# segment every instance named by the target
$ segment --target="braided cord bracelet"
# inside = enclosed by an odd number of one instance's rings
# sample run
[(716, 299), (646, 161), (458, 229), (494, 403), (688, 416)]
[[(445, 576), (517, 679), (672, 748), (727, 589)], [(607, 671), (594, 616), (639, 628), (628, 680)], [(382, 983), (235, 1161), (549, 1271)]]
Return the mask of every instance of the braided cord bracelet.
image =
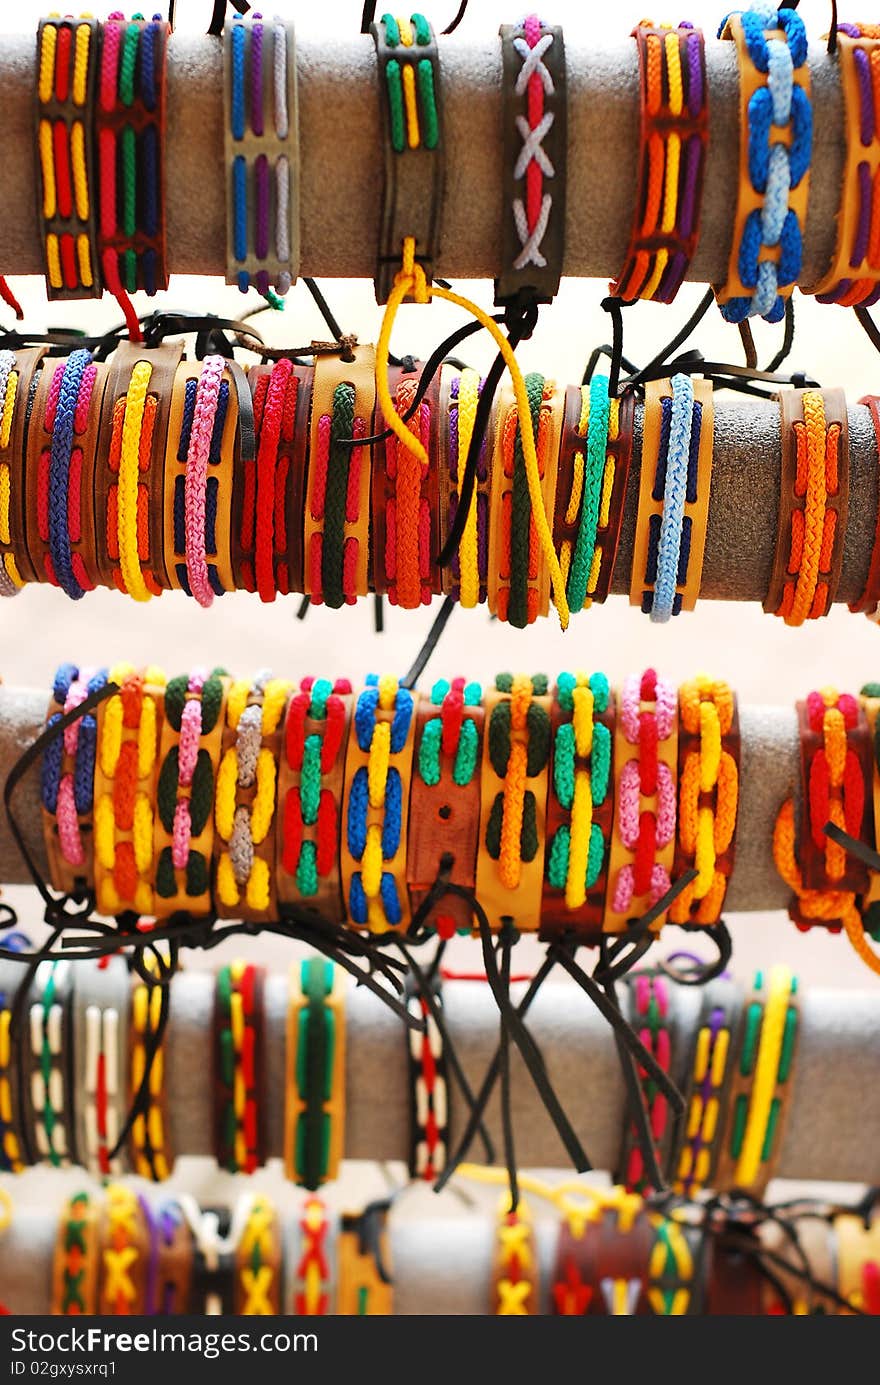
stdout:
[(29, 1080), (22, 1080), (30, 1107), (30, 1127), (36, 1161), (45, 1160), (56, 1168), (64, 1168), (77, 1161), (73, 1119), (70, 1063), (72, 1046), (71, 1024), (72, 1016), (71, 994), (73, 979), (70, 962), (43, 961), (36, 967), (30, 995), (29, 1020), (30, 1046), (23, 1062), (29, 1070)]
[(565, 425), (560, 453), (554, 533), (569, 604), (572, 611), (590, 607), (596, 590), (603, 557), (599, 534), (609, 526), (616, 475), (616, 453), (611, 447), (619, 438), (621, 400), (608, 398), (608, 377), (595, 375), (588, 386), (570, 387), (566, 392)]
[(46, 348), (31, 348), (15, 352), (0, 350), (0, 596), (14, 597), (25, 583), (38, 579), (30, 561), (25, 532), (26, 495), (25, 464), (27, 425), (41, 372), (39, 367)]
[[(406, 978), (406, 1005), (409, 1013), (424, 1024), (424, 1032), (408, 1027), (407, 1032), (410, 1102), (410, 1135), (409, 1168), (410, 1178), (434, 1182), (447, 1164), (450, 1137), (449, 1123), (447, 1066), (442, 1035), (426, 1000), (418, 991), (411, 978)], [(434, 1006), (442, 1012), (442, 991), (440, 979), (435, 974), (430, 981)]]
[(669, 921), (681, 925), (716, 926), (720, 921), (728, 884), (733, 869), (739, 795), (740, 736), (736, 696), (726, 682), (701, 675), (682, 684), (679, 693), (679, 789), (678, 834), (675, 863), (676, 877), (695, 867), (698, 876), (680, 892), (670, 908)]
[(115, 1150), (126, 1118), (127, 1098), (129, 980), (126, 962), (120, 957), (109, 957), (103, 967), (100, 963), (84, 961), (77, 971), (72, 1003), (73, 1013), (74, 1114), (80, 1158), (88, 1171), (97, 1177), (117, 1176), (125, 1170), (125, 1152)]
[[(48, 742), (44, 750), (41, 773), (41, 799), (44, 835), (53, 887), (65, 894), (75, 892), (84, 881), (87, 888), (94, 888), (94, 866), (92, 841), (97, 728), (97, 721), (94, 712), (86, 712)], [(74, 711), (90, 695), (103, 687), (107, 679), (107, 669), (92, 671), (67, 662), (56, 671), (46, 727), (52, 729), (65, 715)]]
[(537, 1254), (531, 1215), (527, 1205), (521, 1198), (515, 1211), (511, 1209), (507, 1198), (502, 1201), (496, 1226), (494, 1260), (490, 1297), (490, 1314), (495, 1315), (535, 1315), (538, 1311), (539, 1279)]
[[(438, 546), (438, 495), (436, 467), (430, 464), (429, 458), (437, 455), (438, 409), (437, 389), (429, 389), (406, 424), (408, 430), (421, 441), (424, 456), (420, 458), (393, 432), (375, 449), (372, 475), (373, 511), (374, 589), (387, 594), (390, 603), (411, 610), (430, 603), (433, 593), (439, 591)], [(389, 375), (395, 411), (401, 419), (413, 406), (423, 367), (416, 362), (412, 371), (396, 368)], [(387, 424), (381, 410), (377, 409), (373, 433), (383, 432)]]
[(287, 1177), (312, 1191), (336, 1177), (344, 1148), (345, 1092), (345, 985), (333, 962), (314, 956), (291, 967), (287, 1031), (285, 1119), (285, 1165)]
[(689, 1199), (700, 1191), (713, 1185), (714, 1171), (724, 1133), (724, 1114), (727, 1108), (726, 1098), (735, 1056), (735, 1040), (739, 1030), (741, 999), (739, 987), (725, 981), (714, 981), (705, 988), (689, 1063), (689, 1078), (684, 1142), (679, 1153), (673, 1191)]
[[(672, 1021), (669, 982), (663, 975), (645, 970), (638, 970), (626, 976), (630, 1007), (630, 1020), (641, 1042), (648, 1050), (665, 1073), (670, 1074), (672, 1067)], [(645, 1168), (643, 1155), (631, 1105), (627, 1101), (627, 1115), (621, 1152), (615, 1182), (625, 1186), (628, 1191), (646, 1194), (653, 1190)], [(652, 1138), (664, 1156), (668, 1144), (670, 1128), (667, 1098), (654, 1079), (640, 1068), (639, 1075), (641, 1097), (647, 1115)]]
[(282, 1261), (278, 1219), (274, 1204), (264, 1195), (258, 1194), (252, 1203), (249, 1214), (236, 1249), (236, 1313), (241, 1316), (276, 1316), (280, 1310)]
[(129, 1188), (117, 1183), (107, 1186), (101, 1239), (102, 1245), (98, 1312), (108, 1315), (131, 1315), (143, 1312), (145, 1308), (148, 1248), (148, 1228), (146, 1222), (146, 1204)]
[(547, 843), (546, 880), (542, 899), (541, 928), (543, 937), (570, 930), (583, 939), (601, 932), (607, 884), (608, 847), (613, 813), (613, 780), (614, 702), (605, 674), (561, 673), (557, 681), (551, 715), (553, 731), (552, 771), (547, 809)]
[(303, 383), (290, 359), (282, 358), (272, 366), (270, 372), (250, 373), (257, 443), (256, 462), (245, 473), (241, 526), (241, 572), (246, 590), (257, 591), (263, 602), (273, 602), (278, 593), (286, 594), (292, 589), (289, 560), (287, 489), (292, 482), (292, 455), (299, 396)]
[(378, 933), (407, 924), (409, 917), (409, 901), (406, 886), (406, 853), (409, 791), (415, 735), (417, 695), (399, 684), (396, 676), (368, 675), (366, 687), (358, 696), (350, 733), (346, 761), (346, 791), (341, 854), (343, 889), (350, 921)]
[[(29, 1162), (24, 1115), (24, 1096), (20, 1080), (20, 1043), (12, 1043), (12, 1022), (15, 1002), (24, 974), (18, 962), (0, 960), (0, 1173), (21, 1173)], [(10, 946), (9, 937), (3, 937), (4, 946)]]
[(345, 754), (352, 708), (351, 684), (345, 679), (330, 680), (305, 677), (290, 698), (285, 721), (283, 753), (279, 764), (277, 831), (277, 886), (280, 905), (305, 903), (335, 923), (340, 914), (341, 894), (338, 853), (340, 806), (343, 796)]
[(133, 1171), (140, 1176), (157, 1182), (169, 1178), (174, 1161), (169, 1146), (170, 1127), (167, 1117), (166, 1088), (164, 1079), (165, 1057), (165, 1039), (155, 1048), (155, 1037), (159, 1030), (162, 1005), (162, 987), (138, 981), (133, 988), (131, 1000), (131, 1031), (130, 1035), (131, 1073), (130, 1085), (132, 1093), (140, 1093), (146, 1072), (148, 1052), (153, 1049), (144, 1109), (137, 1114), (131, 1126), (130, 1139), (130, 1154)]
[(95, 19), (53, 16), (39, 21), (37, 42), (36, 127), (37, 166), (47, 298), (51, 300), (101, 296), (101, 283), (95, 243), (95, 206), (91, 139), (97, 75), (99, 26)]
[[(673, 685), (650, 669), (643, 676), (628, 675), (619, 696), (614, 761), (618, 784), (615, 802), (609, 872), (609, 896), (605, 911), (604, 932), (625, 933), (632, 918), (658, 902), (670, 887), (670, 873), (673, 868), (676, 830), (677, 722), (677, 697)], [(661, 915), (650, 927), (659, 934), (665, 916)]]
[(275, 838), (273, 830), (276, 797), (279, 730), (287, 703), (290, 685), (263, 670), (252, 680), (234, 680), (228, 691), (222, 756), (216, 778), (214, 851), (216, 871), (215, 886), (217, 910), (221, 917), (263, 919), (275, 916)]
[(155, 791), (156, 809), (154, 835), (156, 910), (165, 917), (181, 909), (193, 915), (212, 912), (211, 889), (211, 864), (214, 835), (213, 813), (215, 777), (219, 768), (227, 681), (224, 670), (216, 668), (209, 675), (202, 669), (170, 679), (165, 689), (164, 714), (159, 751), (160, 766)]
[(499, 675), (485, 699), (486, 733), (484, 739), (481, 782), (481, 842), (477, 862), (477, 895), (493, 929), (512, 921), (518, 928), (536, 932), (540, 921), (545, 849), (545, 817), (548, 792), (551, 739), (550, 701), (545, 675)]
[(778, 8), (774, 0), (754, 0), (748, 10), (728, 16), (719, 35), (735, 41), (739, 65), (740, 91), (739, 187), (731, 253), (726, 282), (715, 291), (724, 319), (735, 323), (757, 314), (772, 322), (779, 321), (802, 268), (802, 239), (806, 218), (813, 131), (806, 30), (802, 19), (793, 8)]
[(53, 1259), (52, 1282), (52, 1315), (80, 1316), (94, 1315), (97, 1309), (98, 1250), (97, 1242), (98, 1214), (94, 1201), (86, 1191), (79, 1191), (66, 1201), (60, 1215)]
[(263, 1073), (263, 996), (264, 968), (237, 961), (220, 969), (217, 975), (215, 1014), (217, 1046), (216, 1148), (219, 1166), (233, 1173), (252, 1173), (265, 1161), (264, 1119), (265, 1113), (261, 1090)]
[(650, 1255), (648, 1267), (648, 1300), (652, 1311), (657, 1315), (677, 1316), (703, 1313), (703, 1269), (701, 1251), (705, 1233), (701, 1228), (689, 1226), (673, 1217), (655, 1215), (651, 1217), (655, 1232), (655, 1240)]
[(205, 607), (234, 586), (228, 529), (233, 509), (234, 446), (238, 423), (237, 397), (230, 387), (228, 363), (223, 356), (207, 355), (200, 364), (183, 362), (178, 368), (172, 394), (165, 462), (165, 514), (164, 547), (169, 581)]
[(114, 916), (129, 910), (145, 916), (152, 914), (154, 901), (154, 775), (161, 731), (161, 703), (166, 681), (164, 673), (156, 667), (137, 672), (130, 665), (122, 664), (110, 669), (109, 681), (117, 684), (120, 690), (104, 701), (98, 712), (98, 753), (95, 777), (94, 818), (95, 880), (97, 907), (101, 913)]
[[(440, 506), (441, 550), (445, 545), (458, 511), (460, 488), (476, 420), (476, 411), (483, 385), (479, 372), (467, 367), (459, 374), (444, 366), (441, 389), (440, 464)], [(492, 434), (491, 419), (478, 451), (474, 489), (460, 542), (449, 568), (442, 571), (443, 590), (451, 594), (464, 608), (471, 609), (486, 600), (488, 575), (490, 479), (491, 450), (487, 441)]]
[(683, 21), (676, 30), (644, 21), (632, 31), (638, 46), (641, 95), (638, 194), (628, 250), (621, 273), (608, 290), (627, 304), (643, 299), (669, 303), (674, 300), (692, 259), (698, 239), (705, 157), (708, 140), (708, 95), (705, 66), (705, 47), (702, 32)]
[(316, 1195), (308, 1195), (303, 1202), (301, 1212), (291, 1219), (286, 1240), (285, 1262), (287, 1281), (290, 1287), (288, 1312), (295, 1316), (332, 1315), (334, 1308), (334, 1265), (336, 1220), (325, 1203)]

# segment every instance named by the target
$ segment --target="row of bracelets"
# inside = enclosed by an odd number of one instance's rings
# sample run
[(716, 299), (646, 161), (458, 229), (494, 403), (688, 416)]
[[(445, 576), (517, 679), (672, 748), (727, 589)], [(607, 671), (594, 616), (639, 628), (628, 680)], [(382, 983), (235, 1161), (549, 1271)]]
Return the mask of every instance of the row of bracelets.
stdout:
[[(481, 922), (589, 944), (621, 933), (654, 908), (653, 932), (669, 922), (706, 929), (719, 924), (734, 863), (740, 784), (740, 738), (736, 696), (725, 682), (701, 676), (676, 687), (653, 671), (629, 676), (615, 693), (604, 674), (562, 673), (552, 687), (544, 675), (499, 675), (489, 690), (462, 678), (437, 681), (427, 696), (411, 690), (392, 675), (370, 675), (357, 695), (347, 680), (230, 679), (222, 669), (166, 679), (160, 670), (121, 666), (95, 672), (67, 663), (55, 674), (42, 767), (42, 814), (51, 885), (65, 895), (90, 896), (103, 915), (218, 917), (268, 923), (303, 907), (336, 926), (342, 919), (371, 931), (470, 932)], [(880, 933), (880, 877), (873, 867), (880, 821), (879, 685), (867, 684), (858, 697), (824, 687), (799, 704), (802, 812), (791, 798), (779, 810), (772, 846), (777, 867), (792, 890), (791, 914), (798, 926), (842, 930), (870, 968), (880, 967), (867, 939)], [(437, 896), (437, 881), (456, 887)]]
[[(550, 1188), (527, 1176), (525, 1183), (560, 1214), (548, 1255), (541, 1253), (530, 1204), (522, 1199), (514, 1212), (502, 1204), (495, 1229), (485, 1304), (491, 1315), (765, 1315), (822, 1313), (877, 1313), (880, 1299), (880, 1221), (843, 1211), (796, 1220), (797, 1254), (770, 1219), (756, 1230), (730, 1213), (710, 1224), (655, 1210), (625, 1189), (572, 1185)], [(118, 1182), (101, 1194), (78, 1192), (61, 1207), (51, 1274), (51, 1312), (56, 1315), (177, 1315), (191, 1313), (254, 1315), (391, 1315), (395, 1309), (387, 1207), (375, 1204), (359, 1214), (339, 1214), (312, 1194), (294, 1211), (282, 1214), (265, 1194), (243, 1195), (233, 1209), (200, 1207), (189, 1194), (156, 1202)], [(409, 1275), (418, 1271), (408, 1256)]]
[[(41, 20), (37, 39), (35, 147), (47, 291), (55, 299), (167, 287), (165, 212), (168, 24), (115, 14), (106, 21), (54, 17)], [(715, 291), (723, 313), (732, 322), (757, 314), (776, 321), (801, 272), (813, 142), (813, 115), (805, 24), (795, 10), (756, 0), (749, 9), (728, 15), (719, 34), (736, 49), (739, 80), (739, 172), (727, 278)], [(299, 137), (296, 48), (293, 25), (256, 16), (227, 24), (222, 40), (227, 282), (274, 297), (285, 293), (299, 272)], [(710, 107), (703, 33), (685, 21), (676, 28), (643, 21), (636, 29), (640, 115), (637, 185), (631, 233), (623, 265), (611, 288), (623, 300), (673, 301), (698, 248)], [(501, 28), (504, 152), (498, 216), (503, 266), (496, 287), (500, 303), (524, 291), (547, 301), (558, 289), (565, 245), (567, 89), (563, 30), (533, 16)], [(376, 50), (383, 164), (375, 293), (381, 303), (390, 297), (404, 239), (412, 237), (416, 260), (430, 281), (437, 252), (446, 163), (440, 54), (433, 29), (421, 13), (400, 20), (387, 13), (371, 28)], [(835, 29), (832, 61), (842, 89), (845, 154), (834, 254), (824, 275), (806, 289), (824, 302), (871, 304), (880, 289), (880, 256), (875, 228), (875, 175), (880, 149), (874, 90), (880, 44), (877, 26), (842, 24)]]
[[(659, 623), (694, 607), (699, 597), (709, 519), (713, 445), (712, 384), (680, 374), (646, 384), (640, 475), (630, 477), (636, 416), (634, 395), (609, 398), (607, 377), (563, 389), (537, 372), (523, 379), (540, 490), (534, 505), (521, 412), (512, 388), (502, 390), (479, 455), (475, 488), (462, 523), (458, 501), (483, 382), (476, 371), (445, 366), (420, 396), (420, 366), (412, 361), (389, 370), (395, 420), (421, 449), (421, 457), (385, 427), (386, 418), (376, 401), (375, 355), (369, 346), (319, 357), (312, 368), (283, 359), (247, 370), (219, 355), (184, 362), (180, 343), (148, 348), (124, 342), (106, 364), (83, 349), (58, 362), (34, 347), (0, 352), (0, 595), (13, 596), (28, 582), (51, 583), (76, 601), (100, 585), (145, 602), (169, 589), (181, 590), (206, 607), (229, 590), (248, 590), (267, 602), (290, 592), (336, 608), (376, 591), (403, 608), (418, 608), (442, 592), (469, 609), (485, 602), (491, 614), (521, 629), (549, 611), (551, 598), (561, 616), (604, 601), (611, 589), (630, 488), (635, 524), (629, 601)], [(797, 389), (779, 395), (782, 459), (775, 552), (764, 607), (793, 626), (829, 613), (841, 579), (850, 490), (849, 413), (841, 390)], [(880, 510), (871, 555), (853, 611), (880, 613)], [(862, 400), (877, 437), (880, 433), (880, 400)], [(452, 538), (449, 565), (438, 563)]]

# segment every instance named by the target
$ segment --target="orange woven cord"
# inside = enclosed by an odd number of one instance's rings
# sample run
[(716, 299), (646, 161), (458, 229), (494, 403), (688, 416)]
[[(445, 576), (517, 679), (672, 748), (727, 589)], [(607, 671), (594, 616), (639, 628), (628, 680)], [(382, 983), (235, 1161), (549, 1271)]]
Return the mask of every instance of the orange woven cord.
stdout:
[[(672, 903), (669, 916), (672, 923), (711, 926), (719, 923), (732, 867), (739, 795), (739, 730), (735, 695), (727, 683), (702, 675), (681, 685), (679, 696), (679, 744), (680, 748), (678, 836), (675, 877), (695, 866), (698, 875)], [(687, 743), (693, 738), (697, 742), (696, 749)]]

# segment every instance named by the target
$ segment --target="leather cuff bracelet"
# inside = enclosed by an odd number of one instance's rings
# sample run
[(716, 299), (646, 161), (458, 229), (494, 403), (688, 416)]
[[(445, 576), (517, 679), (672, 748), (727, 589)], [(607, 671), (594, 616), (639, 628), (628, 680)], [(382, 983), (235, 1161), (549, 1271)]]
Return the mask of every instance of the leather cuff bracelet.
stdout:
[[(436, 464), (423, 463), (392, 434), (373, 446), (372, 486), (373, 584), (375, 592), (387, 594), (390, 603), (411, 610), (430, 603), (433, 594), (440, 592), (440, 571), (436, 561), (438, 553), (438, 488)], [(436, 375), (407, 427), (420, 440), (429, 458), (437, 458), (439, 425), (439, 380)], [(424, 366), (418, 361), (411, 372), (395, 366), (389, 370), (389, 385), (398, 415), (409, 413)], [(386, 429), (386, 420), (377, 406), (372, 432), (377, 435)]]
[(77, 1146), (81, 1162), (96, 1177), (119, 1176), (127, 1165), (125, 1148), (112, 1155), (124, 1125), (128, 1108), (128, 1062), (129, 982), (127, 965), (121, 957), (109, 957), (104, 968), (94, 961), (83, 960), (78, 964), (73, 999), (72, 1031), (74, 1072), (73, 1088)]
[(130, 1158), (133, 1171), (142, 1177), (158, 1182), (169, 1178), (174, 1162), (174, 1153), (171, 1145), (166, 1086), (164, 1076), (166, 1050), (164, 1037), (159, 1046), (155, 1048), (155, 1037), (159, 1029), (163, 992), (160, 985), (148, 986), (144, 981), (136, 981), (131, 994), (131, 1028), (129, 1044), (131, 1058), (130, 1079), (130, 1095), (132, 1099), (140, 1092), (147, 1066), (148, 1054), (153, 1052), (144, 1108), (133, 1121), (130, 1134)]
[[(66, 895), (95, 889), (93, 823), (97, 733), (96, 714), (93, 710), (79, 718), (45, 746), (41, 772), (41, 797), (43, 830), (52, 887)], [(62, 664), (56, 672), (46, 725), (50, 729), (66, 713), (74, 711), (90, 693), (97, 691), (106, 683), (107, 670), (82, 670), (74, 664)]]
[[(408, 1012), (424, 1024), (424, 1033), (408, 1027), (406, 1031), (408, 1054), (410, 1101), (410, 1128), (409, 1173), (411, 1179), (420, 1179), (433, 1183), (446, 1166), (450, 1141), (447, 1067), (442, 1036), (427, 1003), (417, 990), (411, 977), (406, 978), (406, 1003)], [(440, 978), (435, 975), (428, 979), (435, 1007), (442, 1010), (442, 994)]]
[(118, 1184), (112, 1184), (107, 1188), (100, 1229), (101, 1251), (98, 1312), (103, 1315), (140, 1315), (147, 1311), (151, 1227), (147, 1219), (151, 1215), (145, 1202), (128, 1188)]
[(95, 1199), (86, 1192), (78, 1192), (65, 1203), (60, 1215), (53, 1259), (51, 1309), (52, 1315), (91, 1316), (97, 1312), (98, 1247), (98, 1212)]
[(714, 1184), (715, 1168), (724, 1134), (725, 1115), (728, 1108), (728, 1092), (736, 1056), (736, 1046), (742, 1008), (742, 990), (734, 983), (715, 979), (704, 988), (687, 1070), (685, 1133), (678, 1160), (674, 1191), (688, 1199)]
[(71, 963), (43, 961), (37, 968), (28, 998), (28, 1040), (19, 1044), (19, 1060), (21, 1064), (22, 1116), (26, 1142), (30, 1149), (32, 1163), (46, 1161), (57, 1169), (78, 1162), (74, 1123), (72, 1005), (73, 972)]
[[(672, 1040), (673, 1036), (672, 985), (667, 976), (641, 968), (627, 974), (625, 978), (628, 1000), (628, 1019), (636, 1034), (664, 1072), (671, 1075), (673, 1068)], [(648, 1178), (631, 1104), (627, 1101), (623, 1141), (614, 1181), (626, 1187), (628, 1191), (646, 1194), (654, 1190)], [(668, 1159), (671, 1133), (667, 1098), (655, 1081), (645, 1070), (639, 1069), (641, 1097), (647, 1116), (652, 1138), (658, 1149), (660, 1168), (664, 1168)]]
[[(468, 367), (459, 372), (450, 366), (442, 366), (441, 371), (438, 442), (440, 549), (445, 547), (458, 510), (459, 492), (475, 423), (476, 411), (483, 383), (478, 372)], [(441, 573), (443, 592), (451, 594), (464, 608), (472, 608), (486, 600), (488, 575), (489, 521), (494, 404), (478, 454), (474, 490), (468, 515), (457, 552)]]
[(295, 366), (284, 357), (271, 366), (255, 366), (247, 373), (253, 399), (256, 446), (256, 464), (245, 468), (240, 526), (236, 532), (238, 540), (236, 564), (239, 580), (246, 590), (258, 592), (263, 602), (274, 602), (276, 595), (303, 590), (303, 509), (306, 479), (308, 429), (313, 373), (311, 368)]
[(551, 1294), (554, 1315), (643, 1315), (651, 1312), (648, 1297), (648, 1262), (654, 1237), (652, 1225), (641, 1199), (617, 1187), (603, 1194), (602, 1200), (586, 1206), (581, 1216), (564, 1218), (560, 1226)]
[(338, 1231), (338, 1217), (319, 1197), (308, 1195), (296, 1213), (288, 1218), (284, 1237), (285, 1289), (285, 1313), (295, 1316), (321, 1316), (334, 1315), (336, 1310), (336, 1266)]
[(12, 1020), (19, 989), (26, 978), (26, 970), (20, 963), (10, 959), (0, 959), (0, 1173), (21, 1173), (30, 1161), (26, 1127), (25, 1096), (23, 1085), (21, 1049), (28, 1041), (29, 1036), (12, 1041)]
[(707, 1274), (707, 1259), (711, 1263), (708, 1245), (708, 1233), (703, 1225), (689, 1225), (684, 1219), (654, 1215), (652, 1219), (655, 1237), (648, 1264), (648, 1298), (651, 1309), (658, 1316), (703, 1315)]
[(866, 787), (872, 782), (873, 760), (870, 732), (865, 712), (855, 696), (829, 688), (811, 692), (806, 700), (797, 703), (800, 750), (802, 804), (801, 829), (797, 855), (804, 887), (817, 891), (851, 891), (860, 896), (868, 891), (869, 877), (867, 866), (824, 832), (829, 821), (865, 845), (873, 847), (872, 802)]
[(177, 1202), (169, 1199), (161, 1204), (156, 1214), (158, 1247), (156, 1283), (156, 1312), (165, 1316), (187, 1313), (190, 1300), (194, 1253), (191, 1230)]
[(222, 967), (217, 976), (214, 1016), (217, 1060), (216, 1071), (215, 1144), (219, 1166), (233, 1173), (251, 1173), (265, 1162), (264, 1024), (263, 1007), (264, 968), (240, 961)]
[(15, 596), (26, 582), (39, 580), (30, 559), (26, 538), (28, 507), (26, 468), (28, 426), (40, 377), (40, 364), (45, 354), (44, 347), (16, 351), (0, 351), (0, 596)]
[(337, 1315), (358, 1316), (388, 1316), (393, 1314), (393, 1287), (390, 1275), (390, 1249), (387, 1225), (387, 1208), (373, 1203), (358, 1215), (343, 1214), (338, 1239), (338, 1266)]
[(679, 809), (674, 878), (694, 867), (698, 875), (674, 900), (669, 913), (671, 923), (711, 928), (719, 923), (734, 862), (739, 792), (740, 736), (736, 695), (725, 682), (701, 676), (682, 684), (679, 693)]
[(345, 1012), (345, 984), (343, 974), (329, 961), (315, 956), (291, 967), (287, 1030), (284, 1156), (287, 1177), (313, 1191), (325, 1182), (336, 1178), (344, 1149), (346, 1053)]
[(508, 1198), (504, 1196), (497, 1223), (489, 1304), (489, 1312), (493, 1315), (536, 1315), (539, 1309), (540, 1276), (531, 1215), (524, 1201), (520, 1200), (516, 1211), (510, 1210)]
[(282, 1257), (279, 1220), (273, 1204), (264, 1194), (258, 1194), (254, 1200), (235, 1251), (236, 1273), (235, 1296), (235, 1313), (240, 1316), (272, 1316), (280, 1313), (282, 1297)]

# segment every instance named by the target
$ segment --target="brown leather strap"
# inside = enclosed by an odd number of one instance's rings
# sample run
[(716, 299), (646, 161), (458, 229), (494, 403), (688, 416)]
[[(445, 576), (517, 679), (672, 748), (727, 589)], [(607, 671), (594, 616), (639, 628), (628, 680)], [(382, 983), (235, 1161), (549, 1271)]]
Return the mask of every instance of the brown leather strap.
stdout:
[(0, 565), (5, 571), (7, 584), (17, 587), (39, 579), (30, 558), (27, 542), (28, 515), (35, 516), (35, 511), (29, 511), (26, 475), (27, 440), (35, 393), (39, 383), (40, 364), (46, 352), (45, 346), (17, 350), (7, 386), (6, 399), (14, 388), (11, 419), (8, 434), (5, 428), (0, 427), (0, 478), (6, 471), (8, 480), (8, 511), (4, 533), (2, 512), (0, 512)]

